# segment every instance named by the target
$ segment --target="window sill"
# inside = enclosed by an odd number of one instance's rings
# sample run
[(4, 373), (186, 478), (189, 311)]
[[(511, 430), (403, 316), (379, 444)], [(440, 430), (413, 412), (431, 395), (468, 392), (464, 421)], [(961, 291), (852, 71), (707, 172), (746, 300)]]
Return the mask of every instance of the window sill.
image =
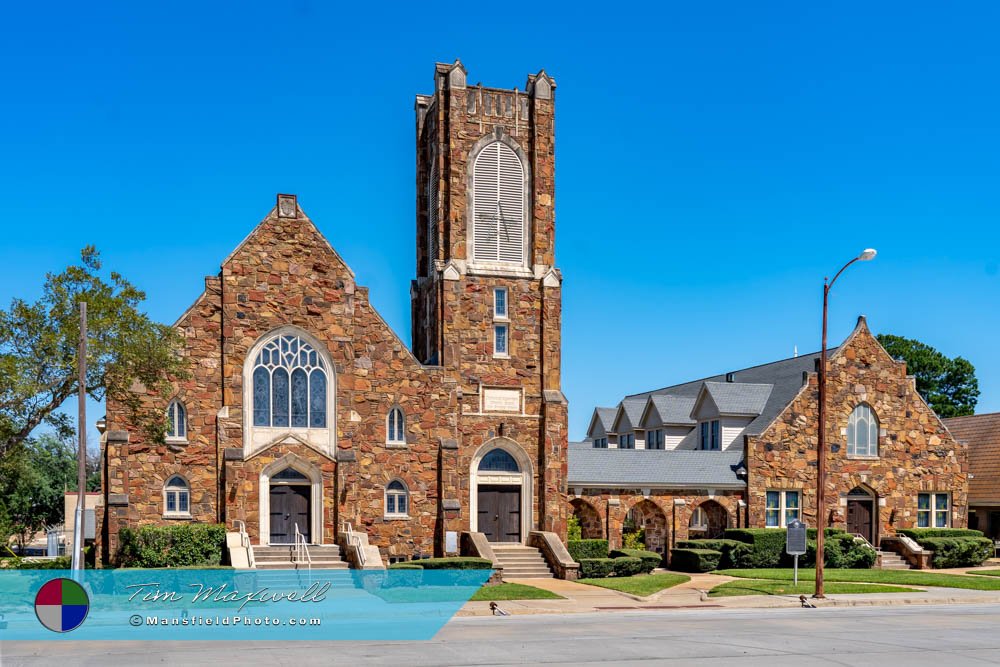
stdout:
[(175, 438), (167, 437), (164, 442), (169, 445), (185, 445), (189, 444), (189, 440), (186, 438)]
[(165, 520), (191, 521), (195, 518), (190, 514), (184, 514), (180, 513), (172, 514), (166, 514), (166, 513), (161, 516)]
[(408, 515), (384, 515), (383, 519), (386, 521), (406, 521), (412, 518)]
[(404, 442), (386, 442), (385, 444), (386, 448), (391, 449), (408, 449), (408, 443)]
[(878, 455), (853, 455), (849, 454), (845, 457), (849, 460), (866, 460), (875, 461), (880, 460), (881, 457)]
[(508, 360), (512, 357), (508, 354), (502, 354), (494, 353), (492, 358), (497, 359)]

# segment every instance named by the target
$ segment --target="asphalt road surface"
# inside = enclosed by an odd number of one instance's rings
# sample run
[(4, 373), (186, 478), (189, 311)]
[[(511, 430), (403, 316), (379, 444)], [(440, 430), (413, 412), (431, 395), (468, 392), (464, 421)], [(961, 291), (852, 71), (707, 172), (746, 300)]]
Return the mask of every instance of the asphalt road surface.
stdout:
[(946, 666), (1000, 664), (1000, 605), (937, 606), (792, 609), (716, 610), (461, 618), (453, 619), (432, 641), (424, 642), (202, 642), (25, 642), (0, 644), (0, 663), (5, 667), (56, 665), (61, 667), (133, 665), (260, 665), (304, 667), (308, 665), (407, 665), (416, 667), (446, 665), (686, 665), (766, 665), (770, 667), (813, 665)]

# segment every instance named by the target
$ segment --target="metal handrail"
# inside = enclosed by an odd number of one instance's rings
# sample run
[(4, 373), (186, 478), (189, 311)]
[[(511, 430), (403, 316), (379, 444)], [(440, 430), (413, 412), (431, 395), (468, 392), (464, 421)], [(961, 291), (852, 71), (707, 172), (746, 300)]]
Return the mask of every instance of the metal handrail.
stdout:
[(351, 523), (347, 521), (346, 526), (347, 540), (349, 545), (353, 545), (356, 549), (358, 564), (363, 570), (365, 563), (365, 553), (359, 536), (355, 535)]
[(246, 529), (245, 523), (240, 520), (234, 520), (234, 525), (239, 529), (240, 542), (240, 546), (247, 549), (248, 559), (248, 567), (251, 569), (256, 569), (253, 547)]
[(312, 563), (311, 558), (305, 538), (299, 529), (297, 523), (294, 524), (295, 536), (295, 557), (296, 563), (302, 562), (306, 562), (309, 569), (311, 570)]

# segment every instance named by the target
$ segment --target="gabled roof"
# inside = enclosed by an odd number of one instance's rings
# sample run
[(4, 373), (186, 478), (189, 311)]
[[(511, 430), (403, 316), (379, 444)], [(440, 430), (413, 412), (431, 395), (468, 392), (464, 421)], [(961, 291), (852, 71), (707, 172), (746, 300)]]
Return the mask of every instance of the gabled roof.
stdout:
[(956, 440), (967, 443), (969, 457), (969, 471), (972, 475), (969, 484), (969, 502), (987, 502), (1000, 503), (1000, 412), (970, 416), (951, 418), (942, 420)]
[[(613, 433), (623, 433), (632, 431), (640, 424), (644, 408), (647, 401), (646, 397), (634, 399), (625, 399), (619, 405), (613, 424), (611, 431)], [(627, 422), (627, 428), (623, 428), (622, 418), (624, 417)]]
[(649, 419), (649, 412), (655, 412), (657, 425), (693, 425), (697, 422), (690, 417), (695, 401), (692, 397), (653, 394), (649, 396), (647, 406), (642, 418), (644, 422)]
[(605, 433), (611, 432), (615, 416), (617, 412), (617, 408), (611, 407), (597, 407), (594, 411), (587, 433), (590, 438), (592, 435), (596, 424), (600, 423)]
[(745, 481), (736, 475), (736, 469), (743, 463), (743, 451), (706, 452), (702, 451), (624, 449), (594, 449), (587, 443), (571, 443), (568, 458), (568, 486), (680, 488), (738, 489), (746, 488)]
[(710, 381), (705, 382), (690, 416), (695, 417), (695, 411), (700, 407), (702, 399), (706, 396), (710, 396), (720, 415), (747, 416), (759, 416), (764, 408), (773, 388), (772, 384), (732, 382), (718, 382)]

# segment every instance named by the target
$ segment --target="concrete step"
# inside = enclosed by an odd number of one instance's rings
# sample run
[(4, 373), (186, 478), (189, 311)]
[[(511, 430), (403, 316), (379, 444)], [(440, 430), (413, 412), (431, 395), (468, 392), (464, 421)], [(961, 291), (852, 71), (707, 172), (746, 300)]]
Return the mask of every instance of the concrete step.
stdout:
[(503, 578), (552, 578), (552, 573), (539, 549), (517, 544), (495, 544), (490, 544), (498, 561), (503, 568)]

